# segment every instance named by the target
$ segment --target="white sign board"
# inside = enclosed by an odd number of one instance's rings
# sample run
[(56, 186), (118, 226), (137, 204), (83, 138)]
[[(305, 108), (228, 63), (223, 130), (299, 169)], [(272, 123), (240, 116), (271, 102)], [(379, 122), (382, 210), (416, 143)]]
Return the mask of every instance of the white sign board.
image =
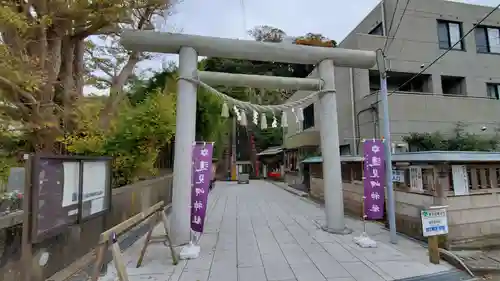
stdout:
[[(80, 166), (79, 162), (72, 161), (68, 161), (63, 163), (64, 174), (63, 187), (63, 194), (62, 207), (66, 207), (78, 204), (79, 182), (80, 172), (79, 168)], [(77, 209), (73, 210), (77, 212)], [(70, 215), (74, 213), (72, 212)]]
[(441, 209), (422, 210), (421, 213), (422, 226), (423, 236), (426, 237), (446, 234), (448, 233), (448, 229), (447, 214), (446, 209), (443, 208)]
[[(107, 163), (103, 161), (83, 161), (83, 195), (82, 202), (85, 203), (91, 207), (87, 213), (84, 212), (84, 217), (104, 211), (107, 206), (106, 201), (106, 190), (108, 181), (107, 168)], [(62, 206), (65, 207), (78, 204), (79, 196), (80, 162), (72, 161), (70, 162), (64, 162), (64, 181), (63, 185), (64, 189), (63, 194)], [(77, 209), (69, 211), (68, 215), (74, 215), (78, 213)]]
[(423, 191), (423, 186), (422, 171), (421, 167), (415, 166), (411, 166), (410, 168), (409, 166), (410, 178), (410, 189), (412, 190), (419, 191)]
[(90, 202), (90, 213), (87, 215), (92, 215), (105, 210), (107, 206), (105, 201), (107, 182), (108, 182), (107, 177), (107, 163), (103, 161), (84, 161), (83, 164), (83, 202)]

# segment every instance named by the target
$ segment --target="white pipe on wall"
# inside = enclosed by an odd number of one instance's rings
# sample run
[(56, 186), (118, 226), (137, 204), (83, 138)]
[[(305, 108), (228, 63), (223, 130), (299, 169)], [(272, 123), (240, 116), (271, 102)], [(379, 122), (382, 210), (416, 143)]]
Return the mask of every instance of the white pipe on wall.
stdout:
[(357, 137), (358, 138), (360, 137), (355, 133), (357, 132), (356, 123), (356, 117), (357, 111), (356, 113), (355, 99), (354, 76), (354, 69), (350, 68), (349, 72), (350, 82), (350, 89), (351, 107), (352, 115), (351, 113), (352, 123), (352, 135), (353, 139), (352, 140), (353, 150), (353, 154), (354, 156), (358, 155)]

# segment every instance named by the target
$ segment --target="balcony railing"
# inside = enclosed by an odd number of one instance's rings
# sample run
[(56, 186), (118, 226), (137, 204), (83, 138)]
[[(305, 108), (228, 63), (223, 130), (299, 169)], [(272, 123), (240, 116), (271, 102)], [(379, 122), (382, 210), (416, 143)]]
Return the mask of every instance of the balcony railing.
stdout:
[[(443, 97), (452, 98), (467, 99), (488, 100), (496, 100), (485, 96), (472, 96), (465, 94), (445, 94), (441, 93), (425, 92), (421, 92), (399, 91), (393, 91), (389, 90), (388, 93), (389, 96), (394, 94), (399, 95), (415, 95), (430, 96)], [(362, 99), (372, 98), (379, 95), (380, 91), (373, 91), (366, 96)]]

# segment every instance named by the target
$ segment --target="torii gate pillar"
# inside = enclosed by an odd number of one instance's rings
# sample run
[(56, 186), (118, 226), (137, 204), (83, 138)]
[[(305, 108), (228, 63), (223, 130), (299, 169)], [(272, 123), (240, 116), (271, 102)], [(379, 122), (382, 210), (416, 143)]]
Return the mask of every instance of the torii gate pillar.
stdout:
[[(175, 155), (174, 164), (174, 171), (172, 197), (172, 210), (170, 220), (171, 235), (174, 245), (180, 245), (189, 242), (191, 225), (190, 216), (191, 192), (192, 178), (191, 173), (193, 144), (195, 140), (196, 127), (197, 86), (185, 80), (180, 79), (178, 82), (178, 92), (176, 106), (176, 134), (174, 151)], [(194, 79), (197, 70), (198, 58), (196, 50), (190, 47), (182, 47), (179, 52), (179, 76)]]
[[(345, 234), (353, 232), (345, 226), (344, 217), (344, 208), (341, 169), (339, 140), (338, 133), (338, 122), (336, 98), (337, 93), (328, 92), (320, 95), (319, 105), (320, 107), (320, 140), (322, 156), (323, 160), (322, 167), (324, 182), (324, 193), (326, 222), (322, 227), (325, 231), (338, 234)], [(319, 63), (318, 68), (320, 77), (324, 82), (323, 88), (327, 89), (335, 89), (334, 68), (334, 64), (332, 60), (324, 60)]]

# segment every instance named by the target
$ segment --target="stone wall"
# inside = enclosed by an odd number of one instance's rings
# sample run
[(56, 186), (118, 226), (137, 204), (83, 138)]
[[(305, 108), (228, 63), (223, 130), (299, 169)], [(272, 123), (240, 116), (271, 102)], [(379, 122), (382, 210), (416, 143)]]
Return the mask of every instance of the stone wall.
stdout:
[[(451, 168), (447, 166), (448, 171), (444, 174), (444, 178), (437, 178), (437, 166), (426, 164), (421, 165), (422, 170), (423, 190), (410, 190), (409, 182), (395, 183), (396, 219), (397, 231), (420, 240), (426, 240), (422, 235), (422, 228), (420, 214), (421, 210), (433, 205), (448, 205), (448, 219), (449, 235), (442, 241), (446, 247), (455, 248), (484, 248), (500, 246), (500, 177), (498, 164), (494, 163), (480, 166), (472, 163), (461, 163), (467, 166), (469, 177), (469, 195), (454, 196)], [(342, 162), (342, 173), (344, 208), (346, 213), (360, 218), (362, 217), (362, 200), (363, 194), (362, 167), (360, 162), (352, 163)], [(321, 170), (321, 164), (311, 164), (311, 190), (310, 195), (320, 200), (324, 200), (324, 187)], [(438, 196), (439, 187), (443, 190), (442, 195)]]
[[(413, 193), (401, 190), (395, 190), (396, 210), (396, 223), (398, 231), (405, 234), (418, 239), (423, 239), (421, 229), (420, 210), (427, 206), (432, 205), (434, 197), (426, 194), (417, 193)], [(347, 214), (361, 219), (363, 215), (363, 197), (364, 189), (362, 179), (362, 162), (343, 162), (341, 167), (343, 195), (344, 201), (344, 209)], [(311, 196), (322, 201), (324, 198), (324, 185), (322, 175), (321, 164), (311, 164), (310, 168), (311, 170)]]
[(447, 198), (449, 230), (449, 240), (452, 245), (459, 248), (496, 247), (500, 246), (500, 194), (496, 193), (486, 193), (484, 194), (475, 194), (467, 196), (453, 196)]
[[(36, 258), (39, 252), (47, 250), (50, 254), (48, 264), (42, 268), (35, 269), (41, 271), (44, 279), (64, 268), (93, 249), (96, 245), (99, 236), (102, 231), (120, 223), (156, 203), (163, 200), (167, 204), (171, 202), (172, 190), (172, 174), (142, 181), (134, 184), (115, 189), (112, 193), (112, 205), (111, 212), (105, 216), (91, 220), (79, 226), (70, 227), (67, 231), (55, 237), (46, 240), (33, 246), (33, 257)], [(21, 261), (21, 232), (23, 212), (20, 211), (10, 216), (0, 218), (0, 243), (3, 249), (0, 258), (0, 281), (19, 281), (21, 270), (30, 270)]]
[(420, 216), (420, 211), (429, 206), (433, 205), (435, 197), (430, 195), (397, 190), (395, 191), (396, 211), (396, 225), (397, 231), (419, 240), (426, 240), (422, 235), (422, 224)]
[[(420, 215), (420, 210), (427, 206), (432, 205), (433, 197), (425, 194), (410, 193), (402, 191), (395, 191), (396, 207), (396, 223), (398, 231), (417, 239), (423, 239), (422, 235)], [(361, 219), (363, 215), (363, 186), (362, 182), (355, 182), (343, 182), (343, 187), (344, 209), (347, 214)], [(324, 190), (323, 179), (314, 177), (311, 177), (311, 196), (322, 201), (324, 198)]]

